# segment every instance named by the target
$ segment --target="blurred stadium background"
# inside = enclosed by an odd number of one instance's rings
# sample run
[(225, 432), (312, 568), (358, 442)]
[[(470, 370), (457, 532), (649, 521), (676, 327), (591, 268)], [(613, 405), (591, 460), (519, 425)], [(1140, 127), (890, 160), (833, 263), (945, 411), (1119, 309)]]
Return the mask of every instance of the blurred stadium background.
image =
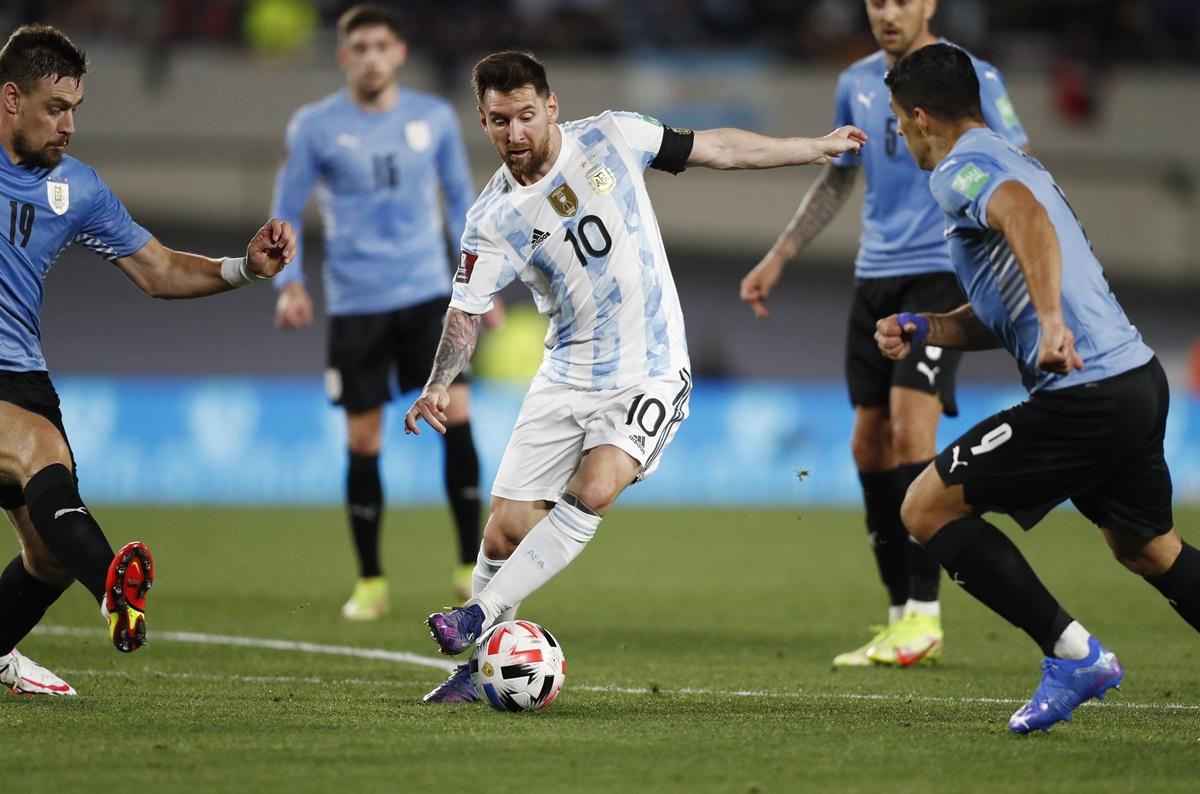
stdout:
[[(320, 391), (325, 339), (323, 326), (286, 336), (272, 328), (273, 293), (265, 285), (206, 302), (166, 304), (145, 299), (95, 256), (69, 248), (49, 278), (42, 330), (89, 501), (99, 503), (338, 503), (344, 464), (343, 422)], [(1055, 174), (1081, 216), (1121, 300), (1171, 374), (1174, 400), (1167, 449), (1181, 503), (1200, 504), (1200, 352), (1196, 304), (1200, 294), (1200, 150), (1193, 144), (1200, 113), (1200, 7), (1194, 0), (942, 0), (934, 29), (1001, 66), (1036, 153)], [(783, 280), (768, 321), (756, 321), (737, 299), (738, 283), (790, 217), (817, 169), (766, 172), (648, 177), (682, 297), (698, 384), (692, 414), (659, 473), (622, 501), (661, 504), (858, 504), (859, 492), (847, 445), (851, 415), (842, 387), (842, 339), (859, 224), (858, 202), (847, 207)], [(90, 51), (92, 69), (71, 152), (100, 171), (138, 220), (170, 246), (217, 255), (237, 252), (266, 215), (286, 122), (295, 108), (343, 85), (333, 60), (333, 20), (352, 3), (324, 0), (8, 0), (0, 11), (0, 30), (34, 19), (59, 25)], [(824, 134), (830, 127), (836, 73), (874, 48), (859, 0), (524, 0), (413, 2), (394, 3), (407, 18), (412, 58), (400, 77), (405, 85), (447, 96), (459, 110), (478, 188), (495, 169), (497, 158), (478, 128), (468, 78), (473, 61), (496, 48), (528, 47), (544, 58), (568, 119), (612, 108), (637, 110), (685, 127), (741, 126), (772, 134)], [(474, 425), (489, 483), (541, 340), (520, 285), (508, 293), (511, 323), (482, 350)], [(439, 504), (442, 498), (435, 439), (403, 439), (393, 411), (385, 455), (386, 489), (392, 504)], [(961, 419), (942, 423), (947, 440), (987, 413), (1021, 398), (1016, 368), (1002, 352), (969, 355), (960, 377), (965, 395)], [(307, 228), (310, 284), (319, 291), (319, 224), (314, 212)]]

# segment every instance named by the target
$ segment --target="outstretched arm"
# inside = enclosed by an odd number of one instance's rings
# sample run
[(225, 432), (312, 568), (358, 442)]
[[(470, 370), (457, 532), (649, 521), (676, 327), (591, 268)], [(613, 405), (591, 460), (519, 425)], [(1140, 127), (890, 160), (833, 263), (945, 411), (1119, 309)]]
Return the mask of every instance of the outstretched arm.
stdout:
[(1072, 369), (1083, 369), (1083, 361), (1075, 350), (1073, 333), (1065, 326), (1061, 302), (1061, 251), (1054, 227), (1045, 209), (1024, 184), (1011, 179), (996, 189), (987, 206), (989, 227), (1002, 232), (1020, 267), (1041, 329), (1038, 362), (1039, 369), (1063, 375), (1069, 374)]
[(764, 318), (769, 315), (764, 302), (781, 276), (783, 267), (819, 234), (847, 201), (853, 189), (860, 166), (841, 167), (828, 163), (803, 198), (792, 219), (762, 260), (741, 280), (740, 299), (749, 305), (757, 317)]
[(254, 281), (273, 277), (292, 259), (296, 250), (295, 232), (289, 223), (272, 218), (257, 232), (248, 245), (244, 259), (215, 259), (168, 249), (154, 237), (133, 254), (115, 260), (115, 264), (138, 288), (151, 297), (170, 299), (201, 297), (225, 291)]
[(846, 152), (857, 152), (867, 141), (866, 134), (854, 126), (844, 126), (821, 138), (772, 138), (736, 128), (725, 128), (696, 132), (687, 164), (723, 170), (738, 170), (761, 169), (810, 164), (826, 164), (831, 158)]
[(410, 408), (405, 417), (406, 433), (419, 434), (418, 420), (422, 418), (439, 433), (445, 433), (446, 416), (444, 412), (449, 403), (449, 386), (467, 365), (475, 349), (481, 322), (481, 316), (467, 313), (452, 307), (447, 312), (441, 337), (430, 377), (422, 393)]
[(939, 314), (925, 313), (916, 314), (907, 312), (888, 316), (877, 321), (875, 338), (882, 355), (897, 361), (908, 356), (913, 346), (923, 344), (958, 350), (984, 350), (999, 347), (998, 341), (992, 332), (976, 315), (968, 302), (951, 312)]

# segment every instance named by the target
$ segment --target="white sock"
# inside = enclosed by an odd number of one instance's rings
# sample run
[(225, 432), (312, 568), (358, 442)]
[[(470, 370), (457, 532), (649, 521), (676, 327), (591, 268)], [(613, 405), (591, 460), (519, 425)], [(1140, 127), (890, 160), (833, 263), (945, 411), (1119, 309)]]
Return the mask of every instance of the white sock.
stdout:
[(485, 628), (495, 622), (504, 611), (517, 605), (566, 567), (583, 549), (593, 536), (600, 522), (600, 517), (568, 504), (562, 499), (527, 535), (482, 590), (471, 599), (483, 609), (485, 617)]
[[(476, 564), (472, 574), (472, 596), (476, 596), (488, 585), (495, 574), (504, 564), (505, 560), (493, 560), (485, 556), (481, 545)], [(514, 620), (519, 603), (510, 607), (498, 615), (495, 622), (506, 622)]]
[(902, 605), (897, 606), (890, 606), (888, 610), (888, 624), (889, 626), (898, 622), (903, 619), (904, 611), (905, 607)]
[(1053, 650), (1053, 655), (1058, 658), (1075, 660), (1084, 659), (1090, 651), (1088, 641), (1091, 635), (1076, 621), (1072, 621), (1056, 641)]
[(905, 613), (914, 613), (924, 616), (934, 618), (940, 618), (940, 601), (920, 601), (909, 598), (904, 607)]

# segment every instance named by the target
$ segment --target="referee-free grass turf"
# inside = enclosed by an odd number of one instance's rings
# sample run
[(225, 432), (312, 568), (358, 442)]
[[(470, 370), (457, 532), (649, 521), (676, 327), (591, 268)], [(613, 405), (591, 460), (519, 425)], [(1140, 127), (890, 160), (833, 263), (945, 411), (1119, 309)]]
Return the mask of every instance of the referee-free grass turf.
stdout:
[[(527, 602), (521, 615), (552, 628), (568, 658), (567, 687), (548, 712), (530, 715), (499, 714), (482, 705), (424, 706), (419, 698), (445, 674), (420, 664), (221, 643), (222, 635), (407, 652), (437, 659), (422, 618), (450, 599), (451, 531), (443, 510), (392, 510), (385, 519), (384, 564), (392, 580), (394, 612), (378, 624), (348, 624), (337, 616), (354, 576), (347, 532), (339, 510), (96, 509), (114, 543), (140, 536), (154, 549), (158, 577), (151, 598), (149, 646), (128, 657), (110, 649), (90, 597), (75, 587), (49, 612), (45, 625), (83, 630), (35, 634), (20, 649), (68, 679), (81, 693), (76, 699), (0, 696), (0, 784), (6, 792), (120, 789), (144, 791), (834, 791), (1185, 791), (1200, 781), (1200, 640), (1151, 588), (1112, 561), (1098, 532), (1072, 511), (1059, 511), (1017, 543), (1068, 609), (1117, 653), (1128, 669), (1124, 687), (1104, 705), (1084, 707), (1050, 735), (1010, 736), (1005, 720), (1039, 682), (1039, 652), (1027, 639), (944, 580), (945, 657), (936, 667), (831, 671), (830, 658), (868, 639), (866, 625), (883, 618), (884, 600), (858, 513), (806, 510), (615, 510), (577, 563)], [(1200, 513), (1180, 511), (1176, 518), (1185, 537), (1197, 542)], [(0, 541), (5, 554), (17, 548), (12, 536)]]

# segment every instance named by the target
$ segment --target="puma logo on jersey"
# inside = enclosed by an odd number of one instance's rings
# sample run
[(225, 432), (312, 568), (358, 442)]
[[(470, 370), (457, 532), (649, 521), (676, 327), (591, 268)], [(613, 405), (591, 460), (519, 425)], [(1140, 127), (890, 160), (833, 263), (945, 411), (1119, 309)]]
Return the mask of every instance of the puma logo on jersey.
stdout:
[(531, 238), (531, 245), (533, 250), (536, 250), (550, 235), (550, 233), (534, 228)]
[(868, 94), (865, 94), (861, 92), (857, 93), (856, 99), (865, 106), (867, 110), (871, 109), (873, 101), (875, 97), (875, 92), (873, 91)]
[(75, 508), (70, 508), (57, 510), (54, 514), (54, 518), (57, 519), (67, 514), (76, 512), (87, 515), (87, 509), (83, 506)]
[(959, 453), (960, 447), (956, 444), (952, 450), (952, 464), (950, 470), (951, 474), (959, 466), (967, 467), (970, 464), (968, 462), (959, 460)]
[(917, 364), (916, 369), (928, 379), (931, 387), (935, 386), (935, 380), (937, 375), (940, 371), (940, 367), (931, 367), (923, 361)]

